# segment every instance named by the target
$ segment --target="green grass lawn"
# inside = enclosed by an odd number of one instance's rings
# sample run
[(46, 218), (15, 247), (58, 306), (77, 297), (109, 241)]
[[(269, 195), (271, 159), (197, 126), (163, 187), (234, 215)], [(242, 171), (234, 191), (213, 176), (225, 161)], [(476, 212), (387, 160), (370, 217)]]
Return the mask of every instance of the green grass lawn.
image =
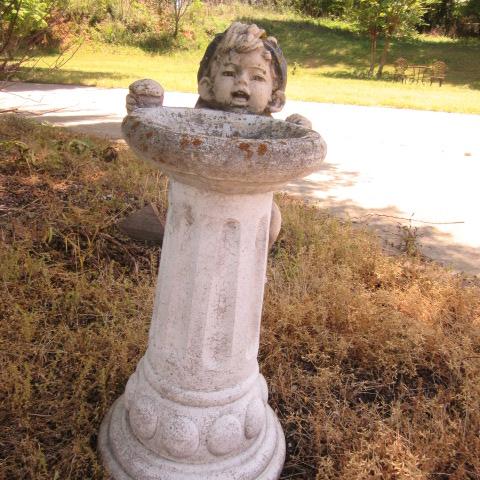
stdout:
[[(480, 42), (476, 40), (454, 40), (441, 37), (420, 37), (395, 41), (390, 56), (390, 62), (401, 56), (416, 64), (428, 64), (435, 60), (443, 60), (448, 64), (447, 81), (443, 86), (415, 83), (402, 84), (391, 80), (392, 65), (388, 66), (384, 80), (365, 78), (368, 63), (369, 41), (355, 33), (347, 25), (327, 20), (311, 20), (292, 14), (283, 14), (245, 6), (223, 6), (196, 13), (194, 26), (185, 25), (185, 33), (199, 38), (194, 49), (173, 52), (153, 53), (134, 47), (87, 43), (79, 51), (61, 70), (50, 72), (46, 69), (40, 70), (34, 80), (38, 81), (95, 85), (103, 87), (123, 87), (140, 78), (154, 78), (170, 91), (196, 92), (196, 73), (206, 42), (205, 30), (212, 36), (214, 32), (222, 31), (233, 20), (256, 23), (278, 38), (290, 67), (287, 93), (288, 99), (366, 105), (374, 105), (480, 114)], [(43, 57), (42, 62), (52, 62), (54, 57)], [(203, 36), (196, 35), (201, 29)]]

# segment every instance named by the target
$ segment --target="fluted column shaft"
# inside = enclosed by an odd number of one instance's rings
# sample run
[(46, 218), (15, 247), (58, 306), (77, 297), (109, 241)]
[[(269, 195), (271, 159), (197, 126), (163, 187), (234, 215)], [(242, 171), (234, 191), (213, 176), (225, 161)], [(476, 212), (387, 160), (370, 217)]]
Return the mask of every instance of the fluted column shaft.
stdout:
[(229, 195), (202, 190), (173, 181), (170, 188), (170, 200), (148, 349), (146, 357), (155, 371), (173, 387), (186, 390), (217, 391), (233, 387), (245, 381), (258, 370), (257, 361), (260, 322), (266, 267), (268, 232), (272, 199), (271, 193)]
[(158, 479), (207, 480), (211, 479), (274, 480), (280, 475), (285, 452), (283, 434), (276, 418), (267, 403), (267, 385), (259, 372), (257, 359), (267, 256), (268, 233), (273, 193), (227, 194), (187, 185), (172, 179), (169, 192), (169, 206), (147, 351), (127, 384), (125, 395), (118, 400), (104, 422), (100, 436), (100, 448), (107, 466), (115, 479)]

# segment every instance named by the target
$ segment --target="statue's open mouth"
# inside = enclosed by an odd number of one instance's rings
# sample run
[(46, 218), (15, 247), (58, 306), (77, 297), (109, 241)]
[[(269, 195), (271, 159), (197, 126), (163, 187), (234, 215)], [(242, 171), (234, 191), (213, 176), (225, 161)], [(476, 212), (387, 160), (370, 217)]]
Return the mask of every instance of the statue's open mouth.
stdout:
[(248, 101), (250, 97), (246, 92), (242, 91), (236, 91), (232, 93), (233, 100), (234, 99), (247, 102)]

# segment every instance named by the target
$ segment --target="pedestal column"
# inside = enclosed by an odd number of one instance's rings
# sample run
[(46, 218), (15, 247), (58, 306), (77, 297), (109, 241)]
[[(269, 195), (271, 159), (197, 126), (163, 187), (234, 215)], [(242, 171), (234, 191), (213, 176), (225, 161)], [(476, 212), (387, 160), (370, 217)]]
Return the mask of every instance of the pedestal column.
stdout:
[(159, 480), (231, 480), (275, 480), (280, 476), (285, 454), (284, 436), (276, 416), (267, 404), (267, 388), (265, 380), (259, 372), (257, 358), (267, 256), (268, 233), (273, 193), (225, 194), (185, 184), (173, 179), (170, 184), (168, 212), (148, 347), (135, 372), (129, 379), (124, 394), (116, 402), (102, 424), (99, 445), (105, 463), (115, 480)]
[(210, 110), (174, 108), (139, 108), (125, 118), (122, 127), (127, 142), (141, 158), (150, 161), (170, 177), (169, 205), (148, 347), (135, 372), (129, 379), (124, 393), (114, 404), (102, 424), (99, 437), (99, 450), (114, 480), (278, 480), (285, 455), (285, 441), (279, 422), (267, 402), (268, 393), (265, 380), (259, 372), (257, 356), (267, 257), (267, 247), (273, 191), (288, 182), (317, 170), (326, 154), (326, 145), (318, 133), (295, 124), (261, 116)]

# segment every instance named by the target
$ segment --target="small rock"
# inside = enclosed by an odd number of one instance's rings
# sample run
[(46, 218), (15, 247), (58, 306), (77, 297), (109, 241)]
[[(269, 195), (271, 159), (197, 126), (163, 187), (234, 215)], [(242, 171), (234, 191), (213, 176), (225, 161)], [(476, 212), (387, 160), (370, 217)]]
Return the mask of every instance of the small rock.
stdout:
[(118, 226), (121, 231), (134, 240), (149, 243), (147, 244), (161, 246), (163, 241), (164, 229), (164, 223), (160, 216), (158, 210), (154, 204), (150, 203), (143, 208), (134, 212), (119, 223)]
[(102, 160), (108, 163), (115, 161), (118, 159), (119, 152), (118, 151), (115, 147), (110, 145), (111, 146), (109, 146), (102, 150), (100, 157)]

